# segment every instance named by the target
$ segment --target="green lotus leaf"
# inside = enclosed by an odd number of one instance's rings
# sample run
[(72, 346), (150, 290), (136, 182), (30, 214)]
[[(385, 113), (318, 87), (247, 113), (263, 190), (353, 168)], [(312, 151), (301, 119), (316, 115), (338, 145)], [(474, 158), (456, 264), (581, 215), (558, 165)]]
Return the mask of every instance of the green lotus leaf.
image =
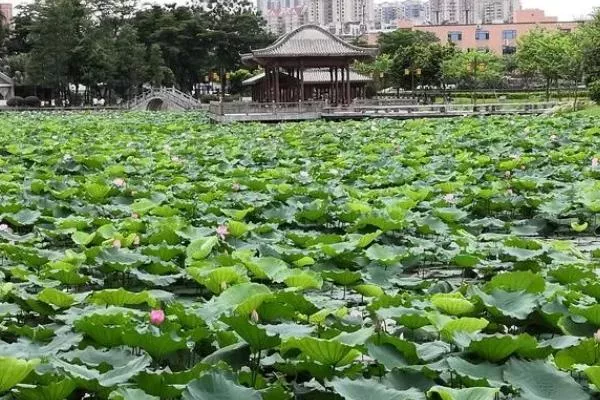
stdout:
[(520, 320), (525, 320), (539, 305), (542, 300), (542, 296), (524, 292), (508, 292), (499, 289), (495, 289), (488, 295), (476, 287), (470, 287), (469, 292), (480, 299), (492, 314), (499, 318), (504, 317), (514, 318)]
[(425, 311), (399, 306), (400, 307), (383, 308), (376, 311), (378, 317), (382, 319), (393, 319), (402, 325), (410, 329), (417, 329), (431, 324), (431, 323)]
[(530, 271), (517, 271), (513, 272), (508, 272), (499, 274), (493, 277), (486, 287), (488, 290), (499, 289), (509, 292), (516, 292), (523, 291), (529, 293), (540, 293), (544, 291), (546, 285), (543, 277)]
[(109, 195), (111, 191), (111, 187), (103, 183), (97, 182), (90, 182), (83, 185), (84, 193), (91, 202), (97, 203), (101, 203), (105, 201)]
[(353, 362), (361, 353), (352, 347), (334, 340), (328, 340), (309, 337), (303, 337), (301, 338), (291, 338), (285, 341), (281, 346), (281, 352), (285, 354), (289, 350), (295, 348), (300, 350), (301, 352), (312, 360), (330, 367), (343, 367)]
[(481, 387), (461, 389), (456, 389), (438, 386), (429, 389), (428, 396), (430, 396), (435, 393), (439, 396), (441, 400), (495, 400), (500, 389), (492, 388), (487, 388)]
[(556, 366), (564, 370), (570, 370), (576, 365), (587, 365), (592, 366), (600, 364), (600, 349), (594, 339), (587, 339), (578, 344), (578, 345), (563, 349), (559, 351), (555, 354), (554, 359)]
[(150, 357), (146, 354), (139, 357), (132, 357), (129, 362), (124, 365), (110, 369), (109, 371), (103, 373), (95, 369), (90, 369), (81, 365), (69, 363), (58, 358), (54, 358), (50, 361), (54, 366), (63, 370), (74, 378), (86, 381), (97, 381), (100, 386), (105, 387), (112, 387), (118, 384), (124, 383), (145, 369), (152, 361)]
[(219, 294), (229, 286), (248, 281), (248, 279), (244, 272), (245, 270), (234, 267), (223, 267), (211, 269), (210, 268), (206, 269), (191, 267), (187, 269), (188, 274), (197, 282), (205, 286), (215, 294)]
[(97, 259), (117, 271), (123, 271), (142, 265), (148, 261), (148, 258), (136, 252), (126, 249), (121, 249), (112, 247), (110, 248), (104, 249), (98, 254)]
[(242, 210), (230, 209), (221, 209), (221, 212), (225, 215), (237, 221), (241, 221), (242, 220), (250, 213), (255, 209), (254, 207), (250, 207)]
[(150, 293), (146, 291), (134, 293), (121, 288), (117, 289), (106, 289), (94, 292), (88, 296), (87, 301), (92, 304), (117, 306), (134, 305), (144, 304), (145, 303), (152, 307), (157, 305), (157, 301)]
[(424, 394), (416, 389), (411, 389), (402, 391), (387, 387), (376, 381), (363, 379), (355, 380), (345, 379), (335, 379), (330, 383), (335, 392), (347, 400), (363, 400), (367, 398), (372, 398), (386, 400), (425, 400)]
[(85, 247), (89, 245), (96, 237), (96, 232), (93, 232), (90, 234), (83, 232), (79, 231), (75, 231), (71, 236), (71, 240), (72, 238), (73, 242), (81, 246)]
[(469, 382), (469, 386), (501, 387), (505, 385), (503, 378), (503, 366), (500, 366), (486, 362), (475, 364), (473, 364), (459, 357), (448, 357), (445, 360), (449, 368), (464, 379)]
[(596, 386), (597, 389), (600, 388), (600, 366), (595, 366), (587, 368), (583, 371), (588, 378), (591, 383)]
[(278, 346), (281, 342), (281, 341), (278, 335), (273, 336), (268, 334), (266, 330), (255, 325), (250, 322), (247, 317), (224, 317), (220, 319), (231, 327), (240, 337), (250, 345), (254, 352), (265, 350)]
[(124, 345), (125, 344), (132, 347), (138, 347), (144, 349), (154, 358), (161, 358), (167, 355), (183, 349), (187, 349), (187, 341), (183, 338), (179, 336), (174, 332), (164, 332), (153, 328), (155, 327), (149, 327), (141, 330), (133, 329), (123, 332), (122, 336)]
[(303, 290), (310, 289), (321, 289), (323, 284), (323, 280), (320, 274), (316, 272), (309, 270), (290, 270), (285, 276), (283, 282), (289, 287), (298, 288)]
[(522, 350), (526, 351), (537, 348), (537, 341), (532, 337), (527, 334), (523, 334), (518, 336), (506, 335), (498, 335), (484, 336), (473, 341), (472, 341), (468, 347), (468, 351), (476, 354), (485, 360), (492, 362), (499, 362)]
[(376, 261), (380, 261), (387, 264), (393, 263), (397, 261), (406, 256), (406, 249), (394, 246), (385, 246), (378, 244), (374, 244), (368, 248), (365, 252), (365, 256), (372, 260)]
[(140, 215), (145, 215), (149, 213), (160, 205), (151, 200), (146, 198), (142, 198), (135, 200), (131, 207), (132, 212), (136, 213)]
[(235, 399), (258, 400), (262, 400), (260, 393), (256, 390), (244, 387), (226, 378), (223, 374), (216, 372), (210, 372), (191, 382), (187, 386), (182, 396), (182, 400), (228, 400)]
[(589, 399), (590, 395), (586, 393), (580, 385), (568, 374), (558, 371), (548, 363), (541, 360), (529, 362), (513, 359), (507, 363), (504, 373), (504, 378), (513, 386), (520, 389), (521, 397), (534, 400), (562, 400), (566, 399), (575, 400), (580, 400)]
[(475, 310), (475, 306), (470, 302), (460, 293), (456, 292), (451, 294), (436, 294), (431, 297), (431, 303), (439, 310), (447, 314), (452, 315), (460, 316), (461, 315), (471, 314)]
[(460, 221), (467, 217), (468, 213), (463, 210), (456, 208), (435, 208), (433, 211), (433, 215), (439, 218), (447, 223), (455, 223)]
[(77, 387), (76, 383), (72, 378), (67, 377), (61, 380), (52, 381), (45, 385), (20, 385), (16, 391), (16, 396), (22, 400), (36, 400), (40, 399), (49, 400), (63, 400), (71, 395)]
[(586, 307), (574, 306), (570, 306), (569, 310), (573, 315), (577, 315), (583, 317), (590, 323), (600, 328), (600, 304), (596, 304)]
[(211, 320), (218, 319), (221, 315), (232, 311), (241, 316), (249, 316), (253, 310), (257, 310), (265, 300), (272, 299), (274, 295), (267, 286), (255, 283), (241, 283), (228, 288), (206, 305), (204, 317), (207, 320)]
[(183, 387), (206, 371), (210, 370), (211, 366), (207, 364), (200, 363), (184, 371), (174, 372), (169, 369), (153, 370), (149, 370), (143, 371), (135, 377), (136, 384), (143, 390), (151, 395), (161, 398), (175, 398), (180, 397), (185, 387)]
[(37, 299), (45, 303), (53, 305), (59, 308), (67, 308), (74, 304), (75, 300), (73, 296), (60, 290), (52, 288), (45, 288), (37, 295)]
[(120, 388), (110, 393), (108, 400), (159, 400), (159, 397), (149, 395), (142, 390), (138, 389), (130, 388)]
[(374, 284), (363, 284), (361, 285), (357, 285), (352, 287), (353, 289), (363, 296), (368, 297), (373, 297), (375, 298), (383, 296), (385, 293), (383, 289), (379, 286)]
[(35, 224), (39, 219), (42, 215), (40, 211), (27, 209), (22, 209), (16, 213), (12, 213), (4, 214), (3, 218), (10, 223), (15, 226), (27, 226)]
[(35, 359), (30, 361), (9, 357), (0, 357), (0, 393), (4, 393), (21, 382), (36, 368), (40, 361)]
[(227, 225), (229, 232), (232, 236), (236, 238), (240, 238), (250, 231), (250, 226), (242, 222), (236, 221), (230, 221)]
[(210, 237), (204, 237), (196, 239), (190, 243), (187, 248), (186, 252), (188, 259), (193, 260), (200, 260), (205, 258), (211, 253), (213, 249), (218, 243), (218, 239), (215, 235)]
[(485, 319), (481, 318), (468, 318), (464, 317), (456, 319), (450, 321), (444, 325), (440, 332), (445, 340), (451, 341), (454, 336), (457, 332), (476, 333), (484, 329), (488, 326), (489, 322)]
[(464, 268), (472, 268), (479, 264), (481, 260), (480, 259), (480, 258), (474, 255), (464, 253), (460, 253), (462, 254), (459, 254), (453, 258), (452, 262), (457, 265)]
[(577, 233), (581, 233), (584, 232), (588, 229), (589, 225), (587, 222), (585, 222), (581, 224), (578, 223), (578, 221), (572, 221), (570, 227), (571, 225), (571, 229)]

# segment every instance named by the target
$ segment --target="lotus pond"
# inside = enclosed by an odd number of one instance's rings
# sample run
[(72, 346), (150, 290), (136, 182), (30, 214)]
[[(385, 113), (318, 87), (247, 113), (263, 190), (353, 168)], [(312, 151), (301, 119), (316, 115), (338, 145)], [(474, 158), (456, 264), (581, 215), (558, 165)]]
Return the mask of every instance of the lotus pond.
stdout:
[(215, 399), (478, 400), (509, 399), (580, 400), (598, 397), (600, 384), (600, 289), (600, 217), (600, 118), (571, 116), (295, 124), (210, 126), (199, 114), (5, 114), (0, 125), (0, 399)]

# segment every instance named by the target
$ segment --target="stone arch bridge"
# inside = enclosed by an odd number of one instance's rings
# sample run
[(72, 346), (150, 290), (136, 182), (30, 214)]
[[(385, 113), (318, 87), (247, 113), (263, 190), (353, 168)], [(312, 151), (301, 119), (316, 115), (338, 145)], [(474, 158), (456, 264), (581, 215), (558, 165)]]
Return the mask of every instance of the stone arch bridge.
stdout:
[(199, 109), (203, 108), (201, 102), (190, 95), (183, 92), (173, 87), (169, 88), (162, 87), (164, 88), (153, 88), (145, 91), (128, 102), (128, 108), (134, 110), (163, 111), (181, 111)]

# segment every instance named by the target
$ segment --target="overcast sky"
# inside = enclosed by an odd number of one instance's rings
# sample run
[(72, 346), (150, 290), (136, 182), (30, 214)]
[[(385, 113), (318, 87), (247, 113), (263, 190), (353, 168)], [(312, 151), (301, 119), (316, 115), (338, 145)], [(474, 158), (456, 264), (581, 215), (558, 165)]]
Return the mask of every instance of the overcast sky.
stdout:
[[(526, 8), (540, 8), (545, 9), (548, 15), (552, 15), (559, 16), (561, 20), (572, 20), (590, 14), (594, 7), (600, 7), (600, 0), (522, 0), (523, 6)], [(150, 2), (163, 4), (177, 2), (183, 4), (187, 2), (186, 0), (151, 0)], [(0, 2), (8, 2), (17, 5), (25, 2), (28, 0), (0, 0)], [(141, 2), (146, 2), (146, 0), (142, 0)]]

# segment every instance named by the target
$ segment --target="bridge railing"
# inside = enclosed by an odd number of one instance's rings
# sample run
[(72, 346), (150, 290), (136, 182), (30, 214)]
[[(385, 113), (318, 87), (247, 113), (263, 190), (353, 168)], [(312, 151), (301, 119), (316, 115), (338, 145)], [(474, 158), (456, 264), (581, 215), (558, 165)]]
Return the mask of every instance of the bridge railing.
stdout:
[(294, 114), (321, 113), (325, 107), (325, 102), (319, 101), (311, 101), (309, 102), (291, 102), (269, 103), (241, 102), (211, 102), (209, 106), (209, 112), (215, 115), (230, 115), (241, 114), (245, 115), (252, 114)]
[[(471, 104), (444, 104), (422, 105), (377, 105), (354, 103), (345, 110), (346, 112), (371, 113), (380, 113), (393, 114), (406, 113), (410, 114), (415, 113), (421, 113), (458, 114), (467, 113), (471, 114), (476, 113), (520, 113), (543, 112), (554, 109), (555, 107), (564, 105), (563, 103), (553, 102), (541, 102), (537, 103), (502, 103), (473, 105)], [(341, 110), (331, 109), (327, 111), (334, 113)]]
[(127, 108), (134, 108), (154, 97), (163, 98), (185, 109), (201, 108), (201, 103), (192, 96), (173, 87), (169, 88), (155, 88), (147, 89), (132, 99), (127, 104)]

